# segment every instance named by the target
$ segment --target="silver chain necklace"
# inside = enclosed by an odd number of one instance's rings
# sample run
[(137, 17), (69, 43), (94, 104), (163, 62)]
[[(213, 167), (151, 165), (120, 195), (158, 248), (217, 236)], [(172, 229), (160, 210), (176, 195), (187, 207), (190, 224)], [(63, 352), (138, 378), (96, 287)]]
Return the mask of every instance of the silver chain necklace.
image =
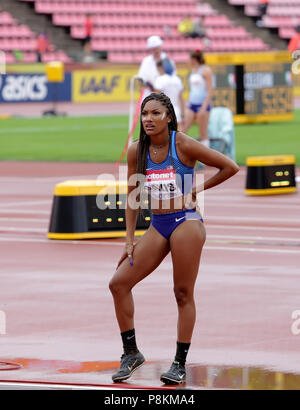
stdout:
[(168, 137), (164, 143), (160, 145), (156, 145), (152, 143), (151, 144), (154, 149), (153, 148), (153, 153), (156, 155), (158, 153), (157, 150), (165, 146), (169, 141), (170, 136), (168, 134)]

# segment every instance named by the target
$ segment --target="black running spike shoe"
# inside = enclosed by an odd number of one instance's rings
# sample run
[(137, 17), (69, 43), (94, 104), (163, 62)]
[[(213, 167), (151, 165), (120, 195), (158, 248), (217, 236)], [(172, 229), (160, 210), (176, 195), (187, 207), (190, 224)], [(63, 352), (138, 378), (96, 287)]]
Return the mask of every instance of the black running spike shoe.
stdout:
[(138, 353), (123, 355), (121, 357), (121, 363), (119, 371), (112, 376), (112, 380), (116, 383), (121, 382), (128, 379), (132, 374), (132, 373), (140, 367), (145, 361), (145, 359), (142, 353), (138, 352)]
[(186, 372), (185, 367), (175, 360), (168, 371), (162, 374), (160, 379), (163, 383), (168, 384), (180, 384), (185, 382), (186, 380)]

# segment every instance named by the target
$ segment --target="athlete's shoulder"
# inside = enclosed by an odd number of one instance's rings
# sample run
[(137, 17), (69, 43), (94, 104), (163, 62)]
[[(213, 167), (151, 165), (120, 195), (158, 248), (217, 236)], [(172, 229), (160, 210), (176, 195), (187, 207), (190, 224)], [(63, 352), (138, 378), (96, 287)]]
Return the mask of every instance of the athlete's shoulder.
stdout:
[(180, 143), (185, 143), (190, 141), (194, 139), (181, 131), (177, 131), (176, 134), (176, 141)]
[(180, 149), (183, 152), (191, 148), (195, 140), (191, 137), (184, 133), (180, 131), (177, 131), (176, 136), (176, 144)]
[(128, 155), (132, 155), (136, 153), (137, 152), (137, 148), (139, 143), (139, 140), (134, 141), (132, 144), (131, 143), (128, 149), (127, 155), (130, 154)]

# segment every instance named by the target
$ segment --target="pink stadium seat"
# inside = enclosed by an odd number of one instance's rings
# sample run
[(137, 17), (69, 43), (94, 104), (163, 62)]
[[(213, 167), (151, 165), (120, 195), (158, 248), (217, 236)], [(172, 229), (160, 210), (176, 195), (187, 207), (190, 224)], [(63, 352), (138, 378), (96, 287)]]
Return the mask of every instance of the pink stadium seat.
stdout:
[(292, 27), (280, 27), (279, 30), (279, 34), (280, 38), (287, 39), (291, 39), (296, 33), (295, 29)]
[[(220, 51), (227, 51), (254, 50), (257, 46), (257, 50), (266, 49), (264, 43), (256, 41), (243, 27), (235, 27), (226, 15), (219, 15), (207, 1), (203, 0), (200, 4), (193, 0), (126, 0), (27, 0), (35, 2), (35, 9), (38, 13), (51, 14), (53, 25), (70, 27), (71, 38), (83, 39), (85, 35), (84, 22), (87, 13), (92, 13), (94, 25), (92, 44), (92, 49), (96, 51), (106, 50), (110, 53), (109, 60), (117, 62), (121, 60), (127, 62), (140, 61), (141, 54), (145, 52), (146, 37), (155, 34), (162, 36), (165, 41), (164, 47), (168, 53), (173, 53), (178, 61), (183, 61), (191, 49), (197, 48)], [(189, 39), (183, 38), (176, 28), (186, 14), (198, 15), (203, 17), (204, 24), (207, 29), (207, 35), (211, 42), (210, 47), (205, 47), (202, 41), (198, 39)], [(277, 17), (276, 10), (281, 9), (283, 4), (296, 4), (296, 0), (270, 0), (275, 14), (267, 17)], [(255, 8), (259, 0), (228, 0), (230, 4), (242, 5)], [(31, 38), (33, 34), (25, 29), (18, 28), (13, 31), (13, 38), (18, 32), (21, 37)], [(166, 24), (171, 28), (171, 35), (166, 37), (163, 29)], [(54, 58), (51, 53), (44, 58)], [(61, 59), (69, 57), (59, 54)], [(26, 47), (21, 41), (21, 46)], [(31, 46), (29, 41), (27, 47)]]
[[(37, 35), (33, 33), (27, 25), (21, 25), (8, 13), (4, 12), (0, 12), (0, 49), (6, 52), (6, 59), (7, 63), (15, 62), (16, 60), (13, 54), (14, 51), (21, 51), (23, 55), (23, 59), (22, 61), (31, 63), (37, 61), (36, 51)], [(62, 61), (69, 62), (70, 60), (63, 51), (58, 51), (56, 57)], [(51, 46), (53, 49), (55, 48)]]
[(23, 61), (27, 63), (34, 63), (38, 60), (37, 59), (36, 53), (28, 52), (30, 53), (24, 53), (23, 56), (24, 56)]
[(16, 23), (15, 22), (11, 15), (9, 13), (5, 12), (1, 12), (0, 15), (0, 24), (12, 25)]
[(257, 5), (246, 5), (245, 9), (245, 13), (247, 16), (256, 17), (260, 15), (260, 13), (259, 9)]
[(6, 64), (11, 64), (15, 63), (15, 58), (13, 54), (9, 52), (7, 52), (5, 56), (6, 60)]
[(257, 5), (259, 4), (259, 0), (228, 0), (229, 4), (234, 5), (242, 6), (245, 5), (245, 6), (248, 5)]

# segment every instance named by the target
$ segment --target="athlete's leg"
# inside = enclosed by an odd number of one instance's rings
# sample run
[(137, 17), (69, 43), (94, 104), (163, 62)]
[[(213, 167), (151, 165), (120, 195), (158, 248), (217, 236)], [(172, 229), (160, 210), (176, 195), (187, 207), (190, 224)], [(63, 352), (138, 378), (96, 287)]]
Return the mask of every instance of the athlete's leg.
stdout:
[(210, 113), (207, 111), (206, 111), (203, 113), (199, 111), (197, 114), (197, 122), (199, 131), (200, 141), (204, 141), (207, 140), (208, 142), (208, 129), (209, 117)]
[(172, 234), (170, 240), (170, 246), (173, 264), (173, 269), (174, 291), (178, 307), (178, 336), (177, 340), (182, 343), (190, 343), (192, 336), (196, 315), (194, 299), (194, 287), (198, 272), (201, 254), (206, 236), (205, 228), (202, 222), (194, 220), (184, 222), (177, 227)]
[(170, 240), (170, 245), (173, 264), (174, 291), (178, 307), (177, 347), (175, 358), (169, 370), (161, 375), (161, 382), (168, 384), (179, 384), (185, 382), (186, 376), (185, 363), (191, 340), (196, 316), (196, 312), (194, 300), (194, 287), (198, 272), (202, 248), (204, 244), (206, 235), (204, 226), (200, 221), (192, 220), (184, 222), (177, 227), (172, 234)]
[(134, 249), (133, 256), (133, 265), (131, 266), (127, 257), (118, 268), (110, 282), (109, 286), (114, 299), (115, 309), (120, 331), (123, 332), (134, 328), (134, 304), (131, 289), (139, 282), (155, 270), (169, 252), (169, 242), (168, 242), (152, 225), (137, 243)]
[(185, 112), (184, 118), (182, 124), (182, 132), (186, 133), (193, 124), (196, 118), (195, 112), (188, 108), (187, 108)]

